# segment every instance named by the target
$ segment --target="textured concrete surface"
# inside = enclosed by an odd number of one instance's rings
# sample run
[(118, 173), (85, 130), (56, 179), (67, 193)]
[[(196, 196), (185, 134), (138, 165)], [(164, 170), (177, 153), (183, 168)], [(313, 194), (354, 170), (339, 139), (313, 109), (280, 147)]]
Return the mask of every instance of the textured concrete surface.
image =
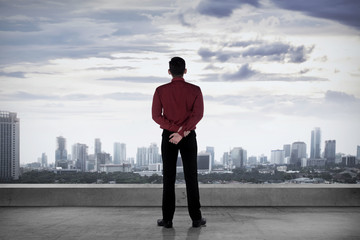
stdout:
[(264, 208), (237, 208), (203, 208), (203, 214), (208, 220), (207, 226), (198, 229), (190, 227), (191, 223), (186, 208), (178, 207), (175, 214), (173, 229), (166, 229), (156, 226), (156, 220), (161, 214), (161, 209), (157, 207), (131, 207), (127, 208), (111, 207), (64, 207), (60, 208), (40, 207), (11, 207), (7, 208), (1, 207), (0, 212), (0, 240), (60, 240), (83, 239), (89, 240), (142, 239), (202, 239), (211, 240), (244, 239), (248, 240), (257, 239), (274, 239), (278, 240), (287, 239), (315, 239), (337, 240), (348, 239), (360, 239), (360, 208), (348, 207), (339, 208), (319, 207), (320, 208), (298, 207)]
[[(156, 207), (161, 206), (162, 184), (51, 184), (0, 184), (0, 206), (78, 206), (82, 207), (87, 206), (107, 206), (128, 207), (135, 206), (137, 207), (152, 206)], [(360, 184), (258, 184), (226, 184), (222, 185), (216, 184), (200, 184), (200, 195), (202, 206), (220, 207), (227, 206), (256, 206), (260, 207), (265, 206), (346, 206), (348, 207), (353, 206), (360, 207)], [(185, 184), (176, 185), (177, 206), (187, 206)]]

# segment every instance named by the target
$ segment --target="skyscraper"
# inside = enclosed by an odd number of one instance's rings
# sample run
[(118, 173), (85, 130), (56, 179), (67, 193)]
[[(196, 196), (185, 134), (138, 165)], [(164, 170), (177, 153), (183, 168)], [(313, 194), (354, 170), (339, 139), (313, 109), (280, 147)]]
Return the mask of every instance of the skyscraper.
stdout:
[(94, 150), (95, 158), (99, 152), (100, 154), (102, 150), (102, 145), (100, 139), (98, 138), (95, 139), (95, 145)]
[(255, 156), (252, 156), (248, 157), (247, 165), (249, 166), (253, 166), (257, 165), (257, 157)]
[(291, 153), (291, 145), (289, 144), (284, 144), (283, 146), (284, 154), (284, 158), (290, 157)]
[(206, 152), (209, 153), (210, 153), (211, 157), (211, 166), (213, 167), (215, 164), (215, 158), (214, 147), (207, 146), (206, 148)]
[(20, 168), (20, 156), (19, 158), (20, 138), (19, 127), (20, 121), (16, 113), (0, 111), (0, 182), (4, 182), (12, 180), (16, 180), (19, 178)]
[[(95, 170), (99, 171), (99, 168), (98, 168), (100, 164), (101, 160), (97, 158), (99, 157), (97, 156), (101, 156), (102, 150), (102, 144), (100, 138), (95, 138), (94, 147), (94, 154), (93, 158), (94, 169)], [(91, 159), (91, 155), (90, 154), (89, 159)]]
[(236, 147), (232, 149), (230, 154), (231, 156), (231, 160), (234, 167), (238, 168), (244, 167), (245, 162), (246, 164), (247, 152), (243, 148), (239, 147)]
[(124, 143), (115, 142), (114, 145), (114, 156), (113, 154), (114, 159), (113, 160), (114, 164), (122, 164), (126, 162), (126, 144)]
[(202, 173), (207, 172), (207, 173), (211, 172), (212, 168), (211, 161), (211, 153), (207, 152), (202, 152), (198, 154), (197, 160), (198, 172)]
[(259, 158), (259, 163), (262, 164), (263, 164), (267, 163), (267, 156), (265, 156), (262, 154)]
[(355, 166), (356, 162), (356, 157), (354, 156), (349, 155), (347, 156), (343, 156), (342, 159), (342, 163), (344, 166), (353, 167)]
[(46, 154), (47, 153), (42, 153), (41, 160), (41, 167), (45, 168), (48, 167), (48, 158)]
[(333, 164), (335, 163), (336, 153), (336, 141), (334, 140), (329, 140), (325, 141), (325, 143), (324, 157), (326, 160), (328, 165), (329, 164)]
[(136, 158), (137, 166), (141, 167), (143, 168), (148, 167), (149, 163), (147, 156), (147, 148), (145, 147), (140, 147), (142, 148), (137, 148), (137, 154)]
[(148, 160), (149, 164), (153, 164), (160, 163), (161, 161), (159, 153), (159, 149), (156, 143), (151, 143), (150, 147), (149, 147), (147, 152), (148, 158)]
[(321, 132), (320, 128), (316, 127), (311, 133), (311, 139), (310, 154), (310, 158), (313, 159), (320, 159), (321, 157)]
[(76, 164), (76, 168), (82, 170), (80, 171), (84, 172), (88, 170), (87, 166), (88, 156), (88, 147), (86, 144), (82, 144), (79, 143), (75, 144), (74, 143), (72, 150), (73, 159), (74, 159)]
[(57, 138), (57, 148), (55, 152), (55, 165), (56, 167), (60, 167), (64, 169), (66, 169), (68, 168), (67, 155), (66, 144), (66, 140), (64, 137), (60, 136), (58, 137)]
[(306, 151), (306, 144), (303, 142), (294, 142), (292, 145), (291, 151), (290, 164), (300, 167), (303, 159), (306, 159), (307, 156)]
[(228, 160), (230, 159), (229, 154), (228, 152), (224, 152), (223, 155), (222, 159), (222, 163), (225, 169), (229, 168), (230, 161)]
[(111, 162), (111, 158), (109, 153), (101, 152), (102, 153), (98, 153), (96, 157), (96, 170), (99, 171), (100, 171), (100, 165), (110, 164)]
[(271, 153), (271, 163), (276, 164), (285, 164), (284, 158), (285, 154), (285, 151), (283, 150), (272, 150)]
[(358, 144), (357, 149), (357, 156), (356, 154), (357, 159), (360, 159), (360, 147)]

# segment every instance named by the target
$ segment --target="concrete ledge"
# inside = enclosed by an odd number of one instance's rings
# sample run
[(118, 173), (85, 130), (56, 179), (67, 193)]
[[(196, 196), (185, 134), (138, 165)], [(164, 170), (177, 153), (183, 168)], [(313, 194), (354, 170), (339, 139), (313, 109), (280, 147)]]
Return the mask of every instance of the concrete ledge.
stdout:
[[(92, 206), (96, 207), (107, 206), (132, 207), (147, 206), (156, 207), (161, 206), (162, 190), (162, 185), (158, 184), (106, 184), (102, 185), (88, 184), (0, 184), (0, 206), (4, 207), (17, 206), (43, 206), (82, 206), (87, 207)], [(313, 207), (325, 206), (326, 207), (356, 207), (360, 206), (360, 185), (355, 185), (339, 184), (335, 185), (321, 184), (301, 184), (297, 185), (277, 184), (261, 185), (251, 184), (236, 184), (214, 185), (200, 185), (200, 194), (202, 206), (213, 207), (228, 207), (233, 206), (239, 207), (243, 206), (266, 207), (296, 206)], [(176, 196), (177, 206), (187, 206), (185, 185), (176, 185)]]

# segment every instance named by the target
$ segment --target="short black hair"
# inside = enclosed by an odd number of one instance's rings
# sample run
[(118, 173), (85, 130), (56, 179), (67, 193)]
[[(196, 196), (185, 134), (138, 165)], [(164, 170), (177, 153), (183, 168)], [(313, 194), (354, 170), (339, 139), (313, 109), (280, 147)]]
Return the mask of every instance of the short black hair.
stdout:
[(173, 76), (182, 76), (184, 73), (186, 67), (185, 60), (180, 57), (173, 57), (169, 63), (169, 67), (170, 71)]

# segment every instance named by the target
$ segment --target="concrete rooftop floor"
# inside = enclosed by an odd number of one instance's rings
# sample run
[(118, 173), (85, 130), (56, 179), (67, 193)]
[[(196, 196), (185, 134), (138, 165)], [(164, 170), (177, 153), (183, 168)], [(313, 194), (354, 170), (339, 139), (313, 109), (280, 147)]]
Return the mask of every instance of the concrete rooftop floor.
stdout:
[(84, 239), (88, 240), (143, 239), (219, 239), (223, 240), (232, 239), (278, 239), (325, 239), (329, 240), (350, 239), (360, 239), (360, 207), (266, 207), (262, 208), (256, 207), (233, 207), (229, 208), (223, 207), (208, 207), (202, 208), (203, 216), (207, 218), (208, 222), (206, 227), (198, 228), (191, 228), (191, 221), (188, 216), (187, 209), (179, 206), (176, 210), (173, 229), (166, 229), (156, 226), (156, 221), (161, 215), (161, 208), (156, 207), (50, 207), (0, 207), (0, 240), (50, 240), (54, 239), (59, 240)]

